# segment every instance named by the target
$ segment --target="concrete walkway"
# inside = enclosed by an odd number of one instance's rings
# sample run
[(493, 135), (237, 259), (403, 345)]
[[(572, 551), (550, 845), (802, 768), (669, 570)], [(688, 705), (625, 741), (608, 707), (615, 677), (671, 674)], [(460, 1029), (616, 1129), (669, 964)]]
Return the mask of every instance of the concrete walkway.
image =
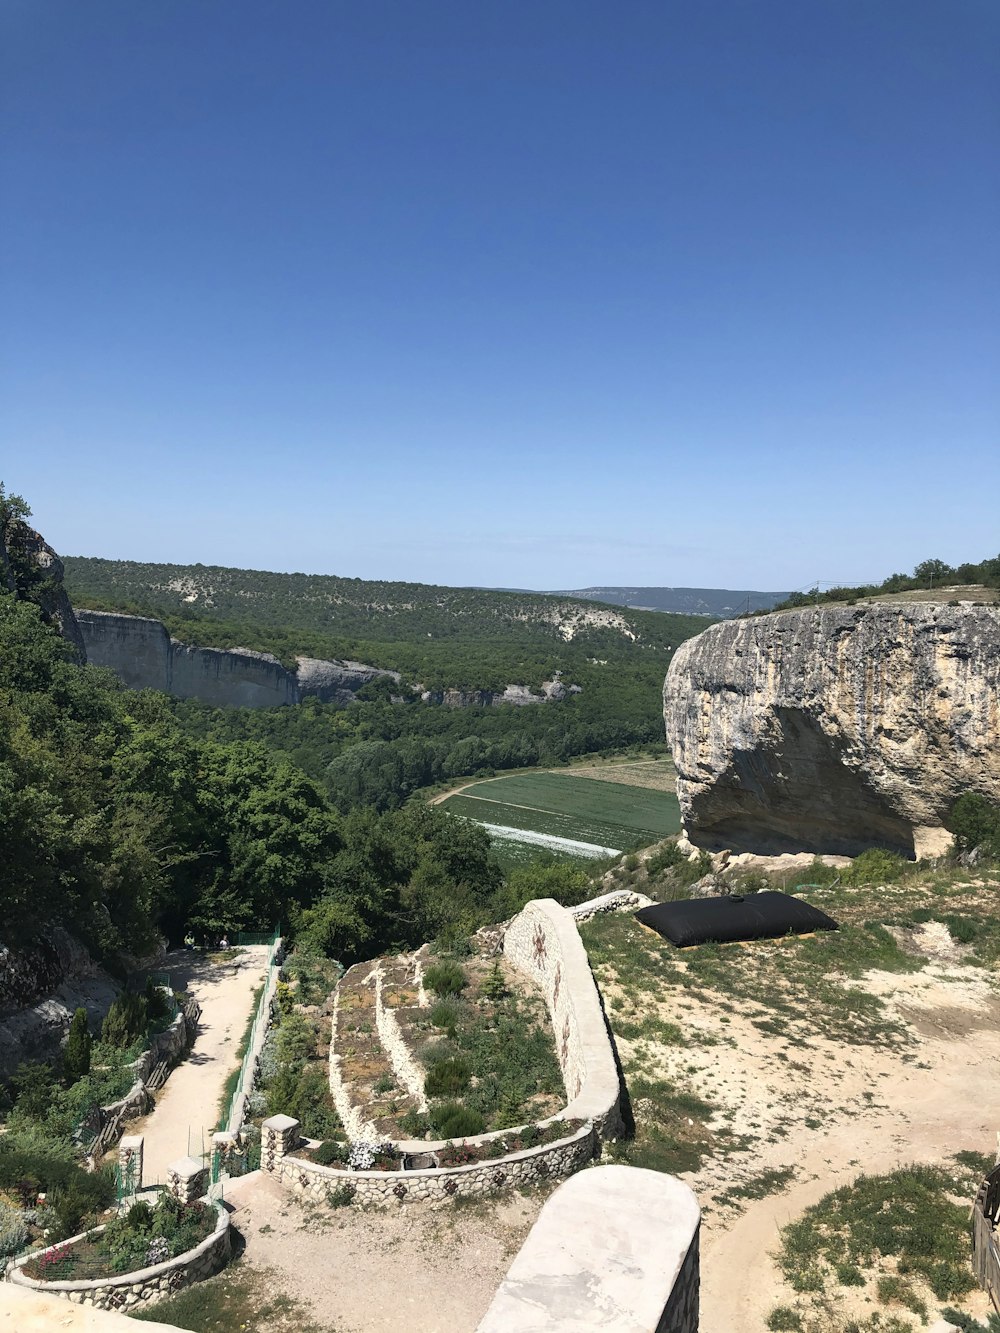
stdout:
[(174, 1068), (164, 1086), (156, 1095), (156, 1107), (147, 1117), (129, 1123), (127, 1133), (144, 1135), (144, 1184), (165, 1183), (167, 1166), (190, 1153), (199, 1157), (203, 1147), (208, 1148), (218, 1120), (219, 1101), (228, 1076), (237, 1064), (239, 1042), (252, 1011), (256, 991), (265, 977), (269, 948), (265, 946), (242, 947), (234, 960), (214, 963), (199, 953), (180, 951), (170, 954), (159, 970), (168, 974), (173, 988), (187, 990), (201, 1004), (202, 1012), (195, 1044), (187, 1059)]

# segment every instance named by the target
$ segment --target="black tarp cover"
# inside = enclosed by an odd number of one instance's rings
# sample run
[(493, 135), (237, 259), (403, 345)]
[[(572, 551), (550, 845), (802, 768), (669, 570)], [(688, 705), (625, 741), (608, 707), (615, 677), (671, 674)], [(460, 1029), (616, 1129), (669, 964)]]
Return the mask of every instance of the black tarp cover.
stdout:
[(825, 913), (799, 898), (778, 891), (768, 891), (755, 894), (678, 901), (648, 906), (635, 913), (637, 920), (656, 931), (679, 948), (710, 942), (734, 942), (837, 929), (837, 923)]

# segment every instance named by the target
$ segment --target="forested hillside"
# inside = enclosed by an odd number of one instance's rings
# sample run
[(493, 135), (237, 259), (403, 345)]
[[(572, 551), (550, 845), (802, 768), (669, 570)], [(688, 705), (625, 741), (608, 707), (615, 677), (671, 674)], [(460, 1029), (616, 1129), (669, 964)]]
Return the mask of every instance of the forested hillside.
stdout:
[(700, 616), (669, 618), (574, 598), (555, 598), (548, 595), (201, 566), (164, 565), (67, 556), (65, 562), (67, 591), (76, 606), (158, 616), (177, 638), (215, 647), (239, 646), (269, 650), (290, 664), (296, 655), (351, 657), (398, 670), (428, 686), (495, 689), (510, 683), (539, 684), (559, 668), (584, 666), (594, 659), (635, 659), (637, 654), (664, 659), (679, 642), (706, 627), (708, 620)]
[(70, 558), (66, 561), (68, 589), (76, 605), (159, 616), (177, 638), (203, 645), (265, 649), (292, 663), (296, 655), (351, 657), (401, 671), (408, 686), (502, 690), (508, 683), (537, 686), (561, 672), (564, 684), (580, 687), (561, 702), (530, 707), (446, 709), (426, 705), (382, 680), (365, 687), (349, 709), (308, 700), (298, 707), (269, 710), (214, 709), (192, 702), (174, 705), (176, 715), (191, 736), (221, 741), (255, 740), (296, 763), (319, 783), (340, 810), (366, 804), (384, 811), (399, 807), (415, 790), (440, 781), (505, 768), (557, 764), (578, 755), (663, 743), (660, 690), (674, 647), (711, 622), (702, 616), (671, 617), (539, 595), (213, 568)]

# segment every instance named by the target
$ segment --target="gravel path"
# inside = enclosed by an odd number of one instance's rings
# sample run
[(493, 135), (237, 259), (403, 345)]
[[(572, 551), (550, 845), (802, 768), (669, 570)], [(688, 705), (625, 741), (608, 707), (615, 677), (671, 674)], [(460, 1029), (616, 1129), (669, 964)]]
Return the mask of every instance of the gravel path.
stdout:
[(271, 1178), (259, 1172), (226, 1184), (226, 1203), (233, 1209), (232, 1222), (246, 1241), (242, 1264), (266, 1274), (271, 1285), (280, 1282), (288, 1295), (305, 1304), (318, 1329), (332, 1333), (473, 1333), (544, 1202), (545, 1194), (513, 1194), (476, 1204), (406, 1204), (395, 1210), (365, 1212), (352, 1208), (331, 1209), (298, 1201)]
[(165, 1182), (167, 1166), (190, 1152), (197, 1157), (210, 1143), (217, 1121), (219, 1100), (228, 1075), (236, 1064), (237, 1047), (251, 1012), (256, 989), (264, 979), (268, 954), (267, 946), (243, 947), (231, 961), (214, 962), (199, 953), (178, 951), (169, 955), (161, 970), (168, 974), (174, 988), (187, 990), (201, 1004), (202, 1012), (195, 1044), (189, 1056), (172, 1071), (164, 1087), (156, 1095), (156, 1107), (147, 1117), (129, 1124), (128, 1133), (144, 1135), (144, 1183)]

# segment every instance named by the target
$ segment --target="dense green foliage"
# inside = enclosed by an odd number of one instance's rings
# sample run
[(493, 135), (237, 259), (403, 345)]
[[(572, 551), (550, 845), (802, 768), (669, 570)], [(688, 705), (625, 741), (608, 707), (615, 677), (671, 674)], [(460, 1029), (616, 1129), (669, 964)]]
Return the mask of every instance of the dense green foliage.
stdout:
[[(816, 587), (807, 592), (795, 592), (773, 609), (782, 610), (819, 603), (849, 601), (878, 595), (910, 591), (939, 589), (946, 586), (973, 586), (1000, 587), (1000, 555), (975, 563), (966, 562), (954, 567), (938, 559), (927, 559), (918, 564), (911, 575), (894, 573), (879, 584), (834, 587), (822, 592)], [(756, 615), (767, 612), (752, 612)]]
[[(321, 782), (340, 810), (359, 804), (394, 809), (415, 790), (445, 780), (490, 770), (557, 764), (577, 755), (662, 743), (660, 689), (674, 647), (711, 623), (707, 618), (612, 609), (596, 603), (537, 595), (188, 566), (164, 566), (69, 558), (66, 580), (75, 604), (160, 617), (174, 636), (195, 644), (268, 650), (293, 667), (296, 655), (358, 659), (403, 673), (401, 686), (382, 678), (361, 689), (356, 706), (346, 709), (309, 699), (300, 707), (269, 710), (212, 709), (196, 703), (178, 704), (176, 712), (189, 734), (221, 742), (259, 740)], [(497, 691), (512, 683), (536, 687), (557, 674), (580, 690), (554, 706), (449, 708), (421, 703), (415, 687)]]
[(416, 790), (451, 779), (504, 769), (556, 765), (581, 754), (624, 750), (637, 744), (652, 750), (663, 746), (659, 698), (663, 675), (647, 679), (625, 672), (600, 676), (595, 686), (558, 704), (518, 707), (502, 706), (453, 709), (414, 702), (403, 704), (363, 700), (347, 709), (308, 698), (298, 707), (270, 709), (215, 709), (194, 701), (175, 702), (174, 712), (187, 734), (220, 742), (258, 741), (298, 766), (321, 785), (339, 810), (367, 804), (382, 810), (396, 808)]
[(374, 810), (356, 810), (341, 820), (319, 787), (289, 761), (270, 754), (262, 744), (200, 740), (181, 732), (164, 696), (125, 691), (108, 672), (72, 663), (68, 646), (42, 619), (38, 607), (0, 593), (0, 912), (7, 942), (28, 942), (50, 924), (67, 923), (103, 958), (149, 946), (159, 928), (178, 940), (188, 928), (207, 934), (283, 923), (300, 926), (313, 949), (351, 957), (396, 943), (418, 945), (455, 919), (477, 924), (502, 881), (484, 833), (424, 805), (379, 816)]
[(979, 793), (968, 792), (962, 795), (955, 803), (950, 814), (948, 826), (955, 837), (956, 845), (960, 852), (968, 852), (979, 847), (987, 858), (1000, 859), (1000, 806), (991, 803)]

